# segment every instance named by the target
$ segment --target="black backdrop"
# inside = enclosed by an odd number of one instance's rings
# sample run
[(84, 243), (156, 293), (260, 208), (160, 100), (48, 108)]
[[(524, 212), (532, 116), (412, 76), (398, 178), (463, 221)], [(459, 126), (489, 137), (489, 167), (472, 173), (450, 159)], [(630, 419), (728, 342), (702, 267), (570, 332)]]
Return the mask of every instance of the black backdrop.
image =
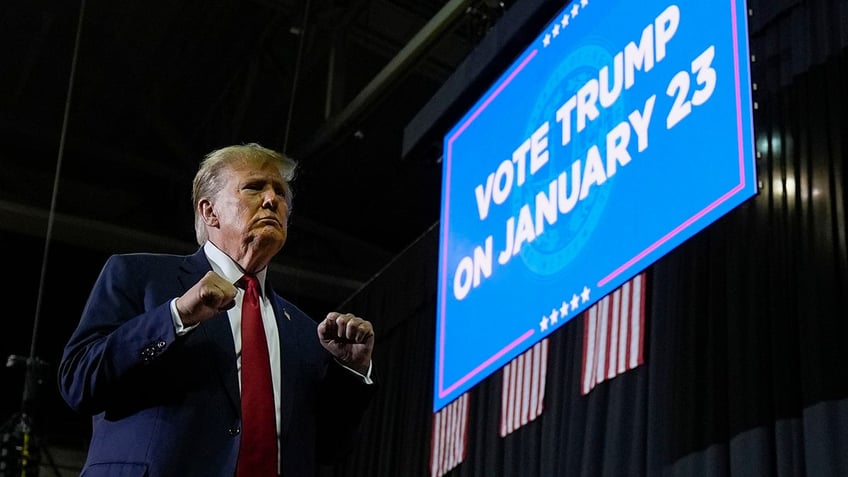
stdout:
[[(848, 476), (848, 316), (848, 262), (845, 159), (848, 154), (848, 1), (749, 1), (758, 161), (759, 194), (649, 267), (645, 352), (645, 364), (597, 387), (585, 397), (579, 391), (583, 322), (578, 317), (551, 335), (544, 411), (539, 418), (502, 439), (499, 435), (501, 372), (472, 388), (466, 457), (447, 476)], [(356, 454), (341, 466), (324, 469), (324, 476), (430, 476), (432, 373), (434, 351), (438, 245), (438, 226), (434, 227), (347, 303), (351, 309), (378, 322), (376, 368), (383, 386)]]

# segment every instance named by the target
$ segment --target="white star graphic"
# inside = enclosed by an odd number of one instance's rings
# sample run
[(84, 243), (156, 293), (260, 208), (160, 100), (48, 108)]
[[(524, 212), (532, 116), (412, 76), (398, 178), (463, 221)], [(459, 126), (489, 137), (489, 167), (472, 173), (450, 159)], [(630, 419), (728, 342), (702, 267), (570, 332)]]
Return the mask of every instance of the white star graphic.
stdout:
[(540, 327), (541, 331), (546, 331), (548, 327), (548, 318), (547, 316), (543, 316), (542, 320), (540, 322)]
[(543, 39), (543, 46), (545, 47), (549, 46), (551, 39), (550, 34), (546, 34)]
[(571, 12), (571, 17), (573, 18), (579, 15), (579, 6), (576, 4), (572, 7)]
[(590, 289), (587, 288), (589, 287), (584, 286), (582, 293), (581, 292), (582, 303), (585, 303), (589, 301), (590, 293)]
[(566, 13), (565, 13), (562, 18), (560, 22), (560, 24), (562, 27), (563, 28), (567, 27), (569, 23), (569, 15)]
[(585, 7), (584, 8), (588, 5), (589, 1), (590, 0), (581, 0), (581, 7)]
[(559, 24), (555, 24), (553, 28), (552, 33), (553, 37), (555, 38), (559, 35), (560, 31), (560, 27)]
[(565, 316), (567, 315), (569, 310), (569, 306), (567, 301), (563, 301), (560, 308), (560, 314), (561, 316)]
[(557, 323), (559, 316), (558, 311), (555, 309), (553, 309), (550, 316), (550, 323), (553, 325)]
[(574, 293), (570, 302), (572, 311), (576, 310), (578, 307), (580, 303), (579, 301), (579, 297), (575, 294)]

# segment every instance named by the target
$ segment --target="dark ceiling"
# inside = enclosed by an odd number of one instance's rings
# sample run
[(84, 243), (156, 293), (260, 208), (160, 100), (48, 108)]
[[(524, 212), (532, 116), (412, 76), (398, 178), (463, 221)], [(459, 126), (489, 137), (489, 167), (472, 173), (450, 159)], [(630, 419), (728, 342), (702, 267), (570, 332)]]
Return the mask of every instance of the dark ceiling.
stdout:
[[(85, 250), (99, 253), (89, 266), (98, 271), (106, 254), (137, 251), (190, 252), (195, 249), (189, 193), (192, 176), (201, 157), (210, 150), (234, 143), (256, 142), (288, 153), (301, 163), (289, 240), (272, 269), (277, 288), (310, 313), (320, 315), (344, 301), (438, 220), (441, 173), (438, 153), (412, 159), (400, 157), (403, 129), (512, 2), (415, 0), (246, 0), (126, 1), (4, 0), (0, 9), (0, 63), (4, 68), (0, 80), (0, 227), (5, 233), (26, 236), (30, 243), (60, 244), (62, 248), (42, 247), (47, 263), (60, 263)], [(43, 257), (33, 253), (27, 259), (34, 267)]]

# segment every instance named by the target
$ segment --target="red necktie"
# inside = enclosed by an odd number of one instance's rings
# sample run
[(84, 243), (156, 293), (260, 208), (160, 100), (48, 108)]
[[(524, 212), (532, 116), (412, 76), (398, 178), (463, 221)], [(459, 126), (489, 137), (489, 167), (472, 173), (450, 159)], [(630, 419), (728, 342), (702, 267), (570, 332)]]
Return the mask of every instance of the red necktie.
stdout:
[(246, 288), (242, 305), (242, 318), (241, 325), (242, 341), (241, 364), (241, 392), (242, 430), (237, 472), (238, 477), (277, 477), (277, 442), (275, 409), (268, 350), (260, 309), (259, 284), (255, 276), (245, 275), (239, 283)]

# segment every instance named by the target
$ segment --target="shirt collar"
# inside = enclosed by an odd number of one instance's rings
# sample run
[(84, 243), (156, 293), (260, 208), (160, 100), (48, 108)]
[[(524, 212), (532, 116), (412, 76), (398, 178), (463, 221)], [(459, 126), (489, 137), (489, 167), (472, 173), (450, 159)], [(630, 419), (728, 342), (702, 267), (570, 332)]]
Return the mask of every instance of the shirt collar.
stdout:
[[(205, 254), (211, 265), (213, 270), (231, 283), (235, 284), (245, 273), (237, 263), (210, 241), (207, 241), (203, 247)], [(267, 273), (267, 266), (259, 272), (255, 274), (260, 284), (262, 293), (265, 294), (265, 280)]]

